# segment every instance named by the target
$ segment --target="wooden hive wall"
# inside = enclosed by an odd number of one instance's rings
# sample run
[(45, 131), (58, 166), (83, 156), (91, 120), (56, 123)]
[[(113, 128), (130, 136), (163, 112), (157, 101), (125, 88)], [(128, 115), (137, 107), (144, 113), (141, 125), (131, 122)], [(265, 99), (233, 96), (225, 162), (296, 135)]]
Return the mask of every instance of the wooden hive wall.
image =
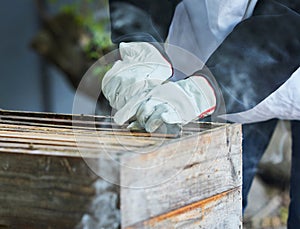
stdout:
[[(123, 126), (117, 126), (111, 123), (111, 117), (79, 116), (53, 114), (0, 111), (0, 228), (119, 228), (122, 216), (122, 228), (193, 228), (197, 225), (201, 228), (208, 228), (215, 216), (220, 218), (220, 225), (213, 228), (232, 228), (232, 225), (241, 225), (241, 131), (239, 125), (200, 123), (194, 123), (186, 126), (181, 136), (140, 133), (131, 133)], [(163, 165), (163, 175), (158, 168), (137, 173), (118, 164), (110, 168), (111, 176), (122, 184), (121, 188), (102, 179), (90, 167), (85, 157), (94, 161), (99, 165), (106, 160), (104, 152), (108, 152), (123, 163), (133, 165), (143, 165), (147, 166), (160, 161), (169, 161)], [(150, 188), (140, 189), (125, 188), (138, 184), (146, 187), (150, 183), (179, 170), (178, 175), (171, 177), (168, 181)], [(149, 153), (135, 154), (141, 150)], [(228, 216), (221, 220), (222, 213)], [(186, 162), (183, 167), (181, 161)]]

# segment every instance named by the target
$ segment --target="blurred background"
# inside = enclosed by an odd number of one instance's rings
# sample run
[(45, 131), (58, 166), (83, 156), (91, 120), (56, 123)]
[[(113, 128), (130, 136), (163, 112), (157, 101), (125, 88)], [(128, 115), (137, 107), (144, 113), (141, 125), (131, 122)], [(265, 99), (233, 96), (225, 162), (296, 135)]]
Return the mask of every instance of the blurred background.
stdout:
[[(62, 113), (71, 113), (75, 89), (86, 71), (95, 61), (114, 47), (110, 41), (107, 1), (101, 0), (94, 1), (88, 0), (31, 0), (27, 1), (11, 0), (3, 0), (0, 9), (0, 26), (1, 30), (0, 45), (0, 67), (1, 71), (0, 96), (0, 108), (4, 109), (53, 112)], [(85, 102), (87, 114), (92, 104), (86, 92), (82, 97)]]
[[(110, 40), (108, 10), (107, 0), (29, 0), (25, 1), (15, 0), (2, 0), (0, 11), (0, 26), (1, 30), (0, 43), (0, 66), (1, 72), (0, 95), (0, 109), (53, 112), (60, 113), (72, 113), (72, 108), (75, 91), (82, 77), (89, 67), (100, 57), (114, 49), (113, 45)], [(249, 206), (245, 214), (245, 228), (285, 228), (288, 212), (289, 196), (288, 191), (291, 143), (289, 122), (280, 121), (265, 155), (262, 160), (250, 194)], [(89, 97), (89, 89), (81, 94), (86, 112), (94, 114), (93, 103)], [(90, 87), (101, 87), (98, 80), (96, 84), (92, 82)], [(104, 69), (98, 74), (103, 76)]]

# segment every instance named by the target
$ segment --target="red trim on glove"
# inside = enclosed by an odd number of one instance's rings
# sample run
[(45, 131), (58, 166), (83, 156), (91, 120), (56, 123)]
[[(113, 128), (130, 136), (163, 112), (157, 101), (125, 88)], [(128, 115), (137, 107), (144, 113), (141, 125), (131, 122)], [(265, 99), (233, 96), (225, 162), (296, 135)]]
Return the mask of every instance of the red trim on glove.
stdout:
[(217, 106), (214, 106), (201, 113), (198, 117), (202, 119), (203, 118), (209, 114), (210, 113), (214, 111), (216, 107)]

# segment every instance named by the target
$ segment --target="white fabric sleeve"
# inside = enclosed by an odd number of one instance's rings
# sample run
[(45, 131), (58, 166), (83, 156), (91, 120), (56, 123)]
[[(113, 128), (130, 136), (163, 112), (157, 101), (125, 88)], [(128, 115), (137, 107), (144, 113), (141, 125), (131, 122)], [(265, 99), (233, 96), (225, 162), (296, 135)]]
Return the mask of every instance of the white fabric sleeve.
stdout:
[[(169, 44), (180, 47), (197, 56), (202, 62), (206, 62), (210, 56), (224, 40), (237, 24), (246, 18), (252, 15), (254, 7), (258, 0), (205, 0), (201, 1), (197, 0), (183, 0), (176, 8), (169, 32), (167, 40)], [(173, 51), (172, 46), (166, 46), (166, 51), (172, 62), (173, 63), (177, 63), (176, 58), (180, 58)], [(181, 80), (179, 78), (175, 80)]]
[(282, 85), (274, 92), (253, 108), (249, 110), (242, 112), (224, 115), (220, 116), (220, 118), (225, 119), (232, 122), (236, 122), (245, 124), (264, 121), (275, 118), (287, 120), (300, 120), (300, 66), (286, 82)]

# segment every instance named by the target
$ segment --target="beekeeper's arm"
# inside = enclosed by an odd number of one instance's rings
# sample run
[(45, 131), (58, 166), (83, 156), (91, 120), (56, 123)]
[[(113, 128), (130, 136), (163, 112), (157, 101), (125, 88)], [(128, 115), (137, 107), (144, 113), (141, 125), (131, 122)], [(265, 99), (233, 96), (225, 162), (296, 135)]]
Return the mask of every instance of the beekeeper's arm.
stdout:
[[(208, 66), (221, 86), (221, 90), (224, 95), (228, 112), (244, 111), (254, 106), (277, 90), (289, 77), (297, 68), (298, 62), (299, 47), (296, 42), (292, 43), (287, 40), (291, 38), (295, 41), (299, 40), (296, 31), (299, 31), (298, 26), (290, 22), (298, 20), (298, 17), (287, 9), (279, 7), (275, 3), (273, 11), (268, 12), (269, 8), (264, 8), (264, 6), (257, 7), (256, 15), (243, 23), (239, 24), (230, 35), (214, 53), (208, 61)], [(128, 100), (123, 109), (120, 109), (115, 118), (117, 122), (122, 123), (134, 115), (136, 115), (139, 122), (147, 131), (154, 131), (161, 123), (182, 125), (196, 118), (200, 114), (210, 114), (214, 109), (218, 102), (213, 95), (217, 96), (217, 87), (210, 78), (209, 74), (201, 71), (194, 75), (204, 78), (198, 78), (192, 77), (183, 81), (175, 83), (170, 82), (162, 85), (158, 84), (152, 91), (147, 92), (132, 100)], [(269, 74), (271, 68), (274, 74)], [(269, 32), (268, 28), (275, 28)], [(286, 64), (282, 67), (278, 63)], [(287, 25), (294, 26), (290, 29)], [(282, 26), (278, 28), (277, 24)]]
[[(215, 105), (215, 101), (214, 92), (207, 80), (201, 76), (193, 77), (184, 81), (176, 83), (168, 83), (161, 89), (152, 91), (155, 87), (164, 83), (173, 75), (173, 70), (167, 55), (164, 51), (164, 47), (157, 42), (164, 42), (167, 35), (175, 7), (179, 1), (119, 1), (110, 0), (110, 9), (112, 36), (112, 41), (119, 44), (119, 48), (121, 59), (115, 63), (111, 70), (107, 72), (103, 80), (102, 85), (103, 93), (109, 101), (111, 106), (119, 111), (116, 115), (115, 120), (121, 124), (131, 117), (135, 115), (141, 99), (145, 100), (146, 96), (154, 95), (159, 97), (164, 96), (168, 105), (168, 99), (180, 97), (180, 104), (184, 104), (184, 107), (178, 107), (177, 110), (184, 111), (187, 106), (192, 113), (181, 112), (184, 116), (184, 123), (187, 123), (199, 115), (204, 116), (213, 112)], [(137, 104), (136, 109), (132, 109), (133, 104)], [(137, 118), (143, 116), (137, 114)]]
[(102, 84), (102, 89), (103, 93), (108, 100), (113, 108), (119, 110), (131, 99), (135, 100), (143, 93), (148, 92), (156, 86), (161, 84), (172, 76), (173, 72), (172, 66), (168, 58), (159, 42), (163, 42), (167, 36), (168, 30), (176, 3), (169, 1), (146, 0), (134, 1), (130, 0), (124, 1), (109, 0), (111, 27), (111, 37), (113, 42), (119, 45), (119, 50), (121, 59), (117, 61), (104, 77)]
[(233, 122), (250, 123), (268, 120), (274, 118), (294, 120), (295, 119), (300, 120), (299, 88), (300, 84), (299, 74), (300, 58), (300, 18), (299, 11), (292, 10), (285, 6), (274, 1), (259, 1), (256, 6), (252, 17), (238, 24), (233, 31), (213, 54), (206, 63), (211, 72), (215, 77), (219, 85), (226, 104), (227, 114), (221, 117)]

